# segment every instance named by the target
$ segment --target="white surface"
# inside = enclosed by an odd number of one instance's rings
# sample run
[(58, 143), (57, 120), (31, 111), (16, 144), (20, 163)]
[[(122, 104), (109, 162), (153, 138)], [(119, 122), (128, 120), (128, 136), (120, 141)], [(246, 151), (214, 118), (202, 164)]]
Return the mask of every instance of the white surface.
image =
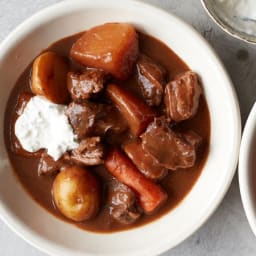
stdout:
[(20, 116), (17, 119), (15, 126), (15, 134), (21, 144), (23, 148), (29, 152), (35, 152), (41, 149), (47, 149), (47, 153), (56, 161), (67, 151), (78, 147), (77, 136), (75, 135), (71, 126), (69, 123), (68, 118), (65, 112), (67, 108), (65, 105), (55, 104), (51, 102), (42, 96), (34, 96), (29, 100)]
[[(236, 179), (226, 198), (219, 209), (207, 223), (195, 234), (181, 245), (166, 253), (165, 255), (229, 255), (255, 255), (256, 251), (255, 241), (250, 231), (242, 209)], [(236, 87), (240, 97), (243, 117), (245, 118), (254, 99), (252, 83), (253, 79), (253, 67), (255, 55), (255, 51), (247, 45), (225, 35), (211, 22), (202, 9), (198, 1), (186, 0), (171, 1), (149, 1), (163, 7), (177, 14), (196, 27), (210, 42), (220, 54), (229, 71), (232, 71), (231, 75), (235, 83), (240, 83)], [(0, 18), (0, 40), (15, 26), (22, 20), (43, 6), (55, 2), (53, 1), (26, 1), (26, 5), (20, 1), (1, 1)], [(18, 238), (2, 224), (0, 227), (0, 255), (44, 255), (27, 245), (23, 241)], [(245, 46), (250, 53), (249, 58), (244, 50)], [(4, 10), (10, 6), (15, 7), (15, 9)]]
[(255, 156), (256, 152), (255, 144), (256, 138), (256, 105), (255, 103), (249, 115), (249, 116), (245, 125), (241, 146), (240, 152), (239, 171), (239, 183), (242, 201), (245, 211), (247, 217), (250, 225), (256, 237), (256, 194), (255, 179), (256, 171), (255, 173), (256, 160)]

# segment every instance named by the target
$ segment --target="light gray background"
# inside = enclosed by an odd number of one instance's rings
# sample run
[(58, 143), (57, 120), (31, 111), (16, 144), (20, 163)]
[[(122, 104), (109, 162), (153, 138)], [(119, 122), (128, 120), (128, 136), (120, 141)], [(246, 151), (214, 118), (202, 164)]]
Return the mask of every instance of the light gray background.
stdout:
[[(256, 97), (256, 47), (232, 38), (217, 27), (204, 11), (199, 0), (143, 0), (157, 6), (177, 15), (197, 29), (206, 39), (216, 51), (222, 60), (232, 79), (240, 102), (242, 118), (244, 123)], [(219, 256), (252, 256), (256, 255), (256, 240), (251, 231), (245, 216), (242, 205), (239, 190), (237, 175), (235, 175), (233, 182), (225, 198), (217, 210), (203, 227), (201, 228), (193, 235), (177, 247), (163, 254), (163, 256)], [(0, 0), (0, 42), (19, 24), (31, 15), (45, 7), (60, 1), (61, 0)], [(0, 256), (45, 256), (45, 254), (32, 247), (11, 231), (5, 224), (0, 221)]]

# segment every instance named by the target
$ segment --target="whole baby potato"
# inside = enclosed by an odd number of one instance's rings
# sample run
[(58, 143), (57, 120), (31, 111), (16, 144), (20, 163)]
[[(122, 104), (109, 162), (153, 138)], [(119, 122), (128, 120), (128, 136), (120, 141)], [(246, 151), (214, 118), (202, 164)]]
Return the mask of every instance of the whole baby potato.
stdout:
[(66, 217), (75, 221), (82, 221), (87, 220), (95, 216), (98, 211), (99, 207), (100, 197), (100, 193), (99, 184), (96, 178), (87, 170), (78, 166), (72, 166), (66, 168), (57, 175), (55, 179), (53, 184), (52, 191), (54, 202), (59, 211)]

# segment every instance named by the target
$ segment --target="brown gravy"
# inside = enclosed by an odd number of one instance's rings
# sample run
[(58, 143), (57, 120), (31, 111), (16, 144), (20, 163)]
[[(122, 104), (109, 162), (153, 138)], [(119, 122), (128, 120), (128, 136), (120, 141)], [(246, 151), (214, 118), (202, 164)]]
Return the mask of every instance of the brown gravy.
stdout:
[[(190, 191), (200, 175), (208, 155), (210, 135), (210, 117), (206, 101), (203, 95), (201, 98), (198, 112), (195, 117), (191, 120), (183, 122), (180, 129), (186, 129), (191, 128), (201, 136), (204, 142), (199, 149), (195, 166), (188, 169), (181, 169), (177, 171), (169, 171), (169, 174), (160, 183), (163, 188), (168, 192), (168, 200), (162, 208), (155, 214), (150, 216), (144, 215), (134, 224), (128, 226), (113, 221), (109, 215), (106, 207), (104, 207), (104, 186), (102, 189), (102, 199), (103, 205), (99, 213), (94, 219), (79, 223), (74, 224), (83, 229), (96, 232), (110, 232), (128, 229), (143, 225), (152, 221), (160, 217), (178, 205)], [(5, 140), (6, 146), (13, 169), (18, 178), (24, 187), (35, 200), (43, 207), (56, 216), (68, 222), (73, 223), (62, 216), (54, 206), (52, 201), (51, 190), (53, 180), (55, 176), (38, 176), (37, 169), (39, 158), (37, 157), (31, 158), (18, 155), (13, 152), (11, 140), (13, 133), (14, 121), (12, 118), (19, 93), (26, 91), (31, 93), (30, 86), (30, 77), (31, 65), (29, 65), (18, 80), (11, 94), (7, 105), (5, 117)], [(139, 33), (140, 50), (166, 68), (169, 74), (168, 81), (176, 75), (189, 69), (187, 65), (171, 50), (161, 42), (150, 36)], [(50, 46), (47, 50), (51, 50), (68, 57), (70, 48), (80, 35), (78, 34), (59, 41)], [(111, 177), (102, 165), (97, 167), (91, 168), (102, 181), (106, 182)], [(136, 83), (135, 79), (131, 79), (123, 84), (133, 90)], [(75, 68), (74, 63), (70, 62), (71, 66)]]

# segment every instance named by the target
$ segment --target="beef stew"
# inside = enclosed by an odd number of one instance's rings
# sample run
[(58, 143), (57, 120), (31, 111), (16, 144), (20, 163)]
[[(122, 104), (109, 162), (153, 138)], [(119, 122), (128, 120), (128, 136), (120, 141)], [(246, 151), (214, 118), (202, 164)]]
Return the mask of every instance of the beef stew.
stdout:
[[(126, 32), (124, 38), (131, 37), (125, 44), (120, 38), (118, 46), (123, 49), (121, 56), (117, 55), (112, 45), (113, 65), (108, 66), (107, 56), (103, 54), (105, 61), (98, 63), (96, 59), (88, 58), (89, 54), (78, 57), (80, 51), (85, 51), (83, 41), (87, 32), (63, 39), (50, 46), (45, 52), (53, 52), (68, 64), (69, 70), (64, 71), (67, 77), (68, 101), (65, 91), (63, 100), (57, 97), (57, 101), (66, 104), (65, 113), (76, 136), (78, 146), (66, 152), (60, 159), (54, 160), (47, 154), (47, 150), (41, 150), (33, 153), (25, 151), (15, 134), (15, 122), (22, 113), (33, 92), (37, 93), (30, 84), (30, 77), (32, 65), (27, 68), (16, 83), (8, 102), (5, 118), (5, 139), (10, 161), (16, 174), (21, 182), (34, 199), (56, 216), (73, 223), (82, 229), (98, 232), (110, 232), (123, 230), (145, 224), (158, 218), (172, 209), (187, 195), (200, 175), (209, 152), (210, 128), (210, 119), (207, 104), (198, 79), (194, 85), (189, 79), (189, 84), (199, 89), (195, 96), (189, 91), (184, 93), (188, 102), (193, 102), (191, 114), (174, 119), (169, 108), (171, 103), (170, 84), (179, 84), (180, 76), (190, 71), (186, 64), (170, 49), (160, 41), (148, 35), (132, 31), (131, 25), (119, 26), (114, 32), (117, 39), (120, 29), (124, 28)], [(80, 168), (85, 170), (86, 174), (96, 187), (95, 202), (89, 213), (85, 211), (82, 218), (67, 214), (64, 208), (57, 203), (59, 198), (54, 197), (54, 205), (52, 198), (53, 185), (59, 176), (71, 177), (73, 172), (85, 179)], [(81, 185), (81, 190), (77, 189), (79, 197), (87, 193), (86, 185)], [(145, 78), (150, 82), (151, 94), (145, 93)], [(98, 43), (96, 48), (90, 48), (91, 53), (102, 47)], [(25, 91), (29, 97), (20, 97)], [(181, 154), (185, 152), (189, 154), (186, 158)], [(182, 79), (183, 86), (188, 79)], [(81, 200), (77, 199), (76, 203), (81, 205)], [(104, 47), (110, 39), (107, 37)], [(89, 36), (89, 43), (94, 39)]]

